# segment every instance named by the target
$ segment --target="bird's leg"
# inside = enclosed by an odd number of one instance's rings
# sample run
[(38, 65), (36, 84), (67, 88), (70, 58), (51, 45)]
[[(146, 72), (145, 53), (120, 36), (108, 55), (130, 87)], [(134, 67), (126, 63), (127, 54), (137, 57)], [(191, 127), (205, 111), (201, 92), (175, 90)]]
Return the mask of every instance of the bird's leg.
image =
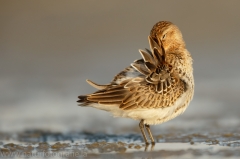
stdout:
[(146, 144), (147, 146), (149, 144), (147, 140), (147, 139), (144, 129), (144, 120), (142, 119), (139, 124), (139, 127), (141, 131)]
[(149, 144), (146, 144), (145, 147), (144, 151), (147, 152), (148, 150)]
[(155, 142), (150, 129), (150, 125), (146, 124), (145, 123), (145, 127), (148, 133), (151, 140), (153, 146), (155, 143)]

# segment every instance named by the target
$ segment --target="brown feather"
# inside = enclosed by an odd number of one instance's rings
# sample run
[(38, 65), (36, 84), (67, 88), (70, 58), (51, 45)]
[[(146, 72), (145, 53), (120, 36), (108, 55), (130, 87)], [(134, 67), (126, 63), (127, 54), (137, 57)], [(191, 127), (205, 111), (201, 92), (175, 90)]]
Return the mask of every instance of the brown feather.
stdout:
[[(135, 109), (140, 108), (161, 108), (170, 106), (183, 94), (184, 90), (184, 82), (181, 81), (178, 75), (179, 74), (178, 70), (173, 70), (172, 65), (166, 62), (165, 59), (166, 54), (161, 42), (158, 44), (154, 41), (152, 37), (149, 37), (149, 41), (151, 52), (146, 52), (142, 50), (138, 50), (144, 59), (136, 60), (131, 64), (133, 68), (129, 67), (115, 77), (111, 85), (109, 85), (103, 89), (96, 92), (85, 97), (80, 97), (80, 102), (97, 103), (105, 105), (118, 105), (120, 109), (127, 110)], [(141, 76), (137, 76), (130, 79), (122, 80), (120, 84), (116, 84), (117, 79), (122, 78), (126, 78), (126, 72), (133, 72), (134, 69), (143, 75)], [(101, 86), (94, 83), (95, 86)]]
[(126, 90), (122, 89), (117, 89), (119, 90), (110, 90), (102, 92), (95, 93), (91, 94), (91, 97), (95, 98), (94, 97), (94, 96), (99, 97), (99, 96), (106, 97), (118, 96), (124, 94), (125, 94)]
[(121, 101), (116, 101), (112, 102), (98, 102), (99, 104), (113, 106), (114, 105), (119, 106), (121, 103)]
[(100, 97), (102, 96), (92, 98), (91, 96), (87, 97), (87, 100), (95, 102), (109, 102), (122, 101), (122, 100), (124, 97), (124, 95), (120, 95), (120, 96), (106, 97)]

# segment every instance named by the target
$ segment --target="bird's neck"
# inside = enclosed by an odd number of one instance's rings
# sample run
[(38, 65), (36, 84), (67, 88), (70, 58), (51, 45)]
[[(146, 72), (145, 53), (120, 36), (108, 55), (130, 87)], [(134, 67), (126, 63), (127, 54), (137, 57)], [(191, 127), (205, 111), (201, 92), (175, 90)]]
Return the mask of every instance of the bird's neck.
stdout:
[(192, 58), (190, 54), (186, 48), (184, 47), (186, 46), (183, 46), (181, 47), (176, 48), (176, 46), (174, 49), (170, 49), (166, 50), (166, 59), (168, 63), (172, 65), (172, 66), (176, 68), (180, 68), (189, 73), (192, 73)]
[(178, 42), (177, 40), (173, 42), (172, 42), (170, 46), (168, 46), (166, 52), (179, 52), (179, 50), (185, 50), (186, 49), (185, 46), (185, 42), (184, 41)]

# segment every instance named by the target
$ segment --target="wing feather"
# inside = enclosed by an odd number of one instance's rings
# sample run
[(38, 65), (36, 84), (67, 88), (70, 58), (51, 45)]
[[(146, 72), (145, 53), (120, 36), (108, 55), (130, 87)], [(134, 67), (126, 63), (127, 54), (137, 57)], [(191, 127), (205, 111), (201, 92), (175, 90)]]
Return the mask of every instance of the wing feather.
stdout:
[(143, 109), (152, 108), (162, 108), (172, 106), (180, 96), (184, 93), (185, 83), (180, 79), (179, 74), (179, 70), (173, 69), (172, 65), (165, 61), (165, 51), (161, 43), (159, 44), (150, 37), (149, 38), (149, 42), (151, 51), (147, 50), (147, 52), (140, 50), (139, 51), (143, 59), (136, 60), (130, 66), (120, 73), (115, 77), (111, 84), (107, 85), (99, 85), (90, 81), (87, 82), (96, 88), (101, 89), (94, 93), (84, 96), (79, 96), (80, 100), (78, 101), (84, 105), (91, 105), (91, 103), (96, 103), (104, 105), (109, 105), (109, 107), (114, 105), (118, 107), (123, 110)]

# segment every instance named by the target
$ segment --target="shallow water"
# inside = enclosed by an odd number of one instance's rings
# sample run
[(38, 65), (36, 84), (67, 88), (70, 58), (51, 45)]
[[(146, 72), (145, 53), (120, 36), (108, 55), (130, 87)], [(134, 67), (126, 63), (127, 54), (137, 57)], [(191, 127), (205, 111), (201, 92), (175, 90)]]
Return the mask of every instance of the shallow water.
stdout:
[(10, 157), (17, 158), (21, 157), (28, 158), (37, 158), (41, 157), (46, 158), (117, 158), (157, 158), (161, 157), (174, 158), (208, 158), (209, 156), (213, 157), (230, 158), (236, 158), (240, 156), (240, 134), (232, 132), (218, 134), (216, 133), (203, 134), (191, 133), (177, 133), (155, 135), (156, 143), (153, 147), (152, 145), (147, 146), (143, 143), (142, 138), (139, 134), (110, 135), (101, 133), (73, 132), (64, 133), (43, 131), (39, 130), (29, 130), (27, 131), (12, 134), (8, 133), (0, 133), (0, 150), (1, 158)]

